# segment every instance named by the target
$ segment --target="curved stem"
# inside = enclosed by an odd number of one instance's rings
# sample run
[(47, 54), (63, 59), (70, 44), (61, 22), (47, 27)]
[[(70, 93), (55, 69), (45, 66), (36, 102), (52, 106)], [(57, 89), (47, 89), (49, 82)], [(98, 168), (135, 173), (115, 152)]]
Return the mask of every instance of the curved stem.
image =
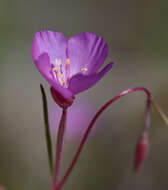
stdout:
[(147, 96), (148, 101), (149, 100), (150, 103), (151, 99), (151, 94), (149, 90), (143, 87), (134, 87), (136, 88), (131, 88), (122, 92), (114, 97), (110, 100), (102, 107), (100, 109), (95, 115), (89, 125), (81, 141), (79, 146), (73, 159), (65, 173), (65, 174), (62, 179), (58, 185), (59, 190), (62, 186), (63, 186), (71, 172), (75, 165), (78, 159), (81, 152), (91, 130), (92, 129), (95, 122), (105, 109), (120, 98), (130, 93), (138, 91), (144, 91)]
[(64, 137), (66, 125), (67, 109), (63, 108), (62, 114), (59, 126), (57, 139), (56, 152), (55, 166), (54, 171), (54, 175), (53, 182), (56, 186), (57, 184), (58, 178), (61, 165), (62, 156), (63, 148)]
[(145, 118), (144, 121), (144, 127), (143, 132), (146, 133), (147, 133), (148, 130), (150, 126), (150, 111), (152, 99), (151, 98), (149, 99), (148, 97), (146, 104)]

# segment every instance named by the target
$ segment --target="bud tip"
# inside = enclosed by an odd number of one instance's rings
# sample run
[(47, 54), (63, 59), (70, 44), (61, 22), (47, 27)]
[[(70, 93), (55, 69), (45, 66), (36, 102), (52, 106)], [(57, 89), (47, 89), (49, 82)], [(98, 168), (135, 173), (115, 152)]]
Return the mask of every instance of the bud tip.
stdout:
[(148, 140), (147, 135), (145, 135), (143, 134), (139, 140), (137, 144), (135, 153), (134, 168), (134, 172), (137, 172), (138, 170), (142, 165), (147, 155), (148, 149)]

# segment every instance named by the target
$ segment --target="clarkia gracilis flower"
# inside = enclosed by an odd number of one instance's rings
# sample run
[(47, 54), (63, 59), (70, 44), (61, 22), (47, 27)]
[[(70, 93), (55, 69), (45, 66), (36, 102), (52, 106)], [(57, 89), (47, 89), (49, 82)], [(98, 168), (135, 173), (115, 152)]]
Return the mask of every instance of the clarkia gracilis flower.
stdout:
[(105, 60), (108, 54), (108, 47), (104, 40), (96, 35), (91, 33), (85, 32), (72, 37), (68, 40), (60, 33), (52, 31), (42, 31), (36, 33), (34, 37), (32, 48), (32, 56), (35, 64), (37, 68), (50, 85), (52, 94), (53, 95), (59, 96), (59, 100), (62, 99), (71, 101), (75, 95), (79, 93), (88, 89), (94, 85), (112, 68), (113, 63), (110, 63), (106, 66), (100, 71), (99, 71)]

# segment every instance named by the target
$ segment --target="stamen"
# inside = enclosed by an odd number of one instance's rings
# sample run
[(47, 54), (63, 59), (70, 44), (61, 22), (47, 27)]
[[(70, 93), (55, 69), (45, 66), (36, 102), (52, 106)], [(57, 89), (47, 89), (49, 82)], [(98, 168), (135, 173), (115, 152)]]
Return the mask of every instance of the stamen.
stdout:
[(64, 87), (65, 83), (65, 78), (63, 74), (59, 73), (58, 76), (59, 77), (61, 77), (61, 85), (63, 85)]
[(64, 79), (64, 75), (60, 73), (59, 72), (58, 76)]
[(70, 58), (66, 59), (66, 64), (69, 65), (70, 63), (70, 59), (68, 59)]
[(61, 81), (61, 85), (64, 86), (65, 86), (65, 81)]
[[(62, 59), (55, 59), (55, 61), (56, 62), (52, 63), (52, 67), (54, 78), (58, 80), (59, 83), (63, 86), (67, 85), (66, 84), (66, 79), (64, 79), (68, 76), (64, 76), (62, 69), (62, 65), (63, 67), (61, 60)], [(67, 57), (66, 62), (65, 68), (66, 72), (65, 74), (67, 75), (68, 72), (69, 74), (69, 69), (70, 61)]]
[(54, 69), (52, 70), (58, 72), (59, 70), (59, 68), (55, 67), (51, 69)]
[(70, 59), (68, 58), (66, 59), (65, 72), (65, 76), (67, 80), (66, 82), (68, 83), (69, 82), (70, 72)]
[(81, 71), (87, 71), (87, 68), (82, 68)]
[(70, 58), (66, 59), (66, 63), (65, 68), (66, 72), (68, 72), (70, 63), (70, 59), (68, 59)]

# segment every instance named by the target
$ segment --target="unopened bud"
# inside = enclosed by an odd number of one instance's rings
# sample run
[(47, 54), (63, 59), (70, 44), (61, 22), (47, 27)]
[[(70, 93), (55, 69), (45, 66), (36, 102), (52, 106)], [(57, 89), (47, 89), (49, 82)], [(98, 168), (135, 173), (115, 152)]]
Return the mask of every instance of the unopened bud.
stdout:
[(71, 99), (66, 99), (57, 91), (52, 87), (50, 88), (51, 94), (54, 100), (60, 107), (65, 108), (66, 108), (72, 105), (74, 98), (73, 96)]
[(138, 172), (137, 171), (141, 166), (146, 157), (148, 150), (148, 137), (146, 133), (143, 133), (137, 144), (135, 153), (134, 168), (134, 172)]

